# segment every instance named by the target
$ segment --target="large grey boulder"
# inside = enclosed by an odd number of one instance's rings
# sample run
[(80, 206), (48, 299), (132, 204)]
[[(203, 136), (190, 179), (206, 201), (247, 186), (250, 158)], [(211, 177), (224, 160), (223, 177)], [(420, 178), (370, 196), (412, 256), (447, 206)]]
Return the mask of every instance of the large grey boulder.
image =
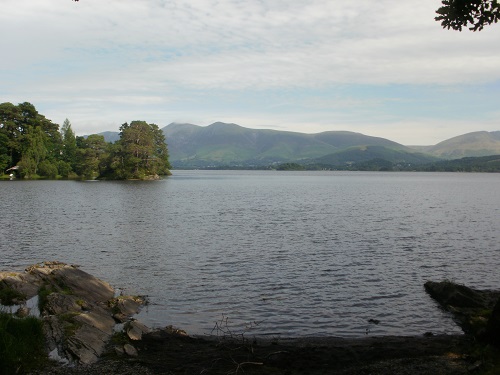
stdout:
[(139, 309), (144, 305), (145, 301), (142, 297), (134, 296), (119, 296), (109, 301), (109, 305), (114, 313), (113, 318), (119, 322), (123, 323), (129, 320), (132, 315), (136, 314)]
[[(44, 322), (44, 331), (47, 340), (48, 352), (58, 354), (57, 356), (70, 361), (85, 364), (94, 363), (103, 353), (115, 330), (117, 323), (124, 323), (131, 319), (139, 310), (145, 302), (144, 298), (120, 296), (115, 298), (115, 290), (107, 283), (83, 271), (76, 266), (55, 261), (38, 264), (28, 267), (24, 273), (14, 272), (0, 272), (0, 288), (9, 288), (22, 293), (24, 299), (30, 298), (38, 294), (40, 301), (40, 314)], [(139, 322), (134, 321), (132, 325), (127, 326), (134, 340), (140, 339), (143, 333), (150, 330)]]
[(151, 332), (151, 331), (148, 327), (136, 320), (131, 320), (126, 326), (126, 331), (127, 335), (130, 339), (135, 341), (140, 340), (142, 339), (142, 335)]
[(449, 281), (435, 282), (429, 281), (424, 284), (424, 286), (427, 292), (444, 307), (448, 306), (452, 306), (460, 308), (479, 308), (484, 307), (487, 303), (484, 292), (477, 290), (458, 284)]
[(32, 275), (27, 273), (11, 272), (0, 272), (0, 289), (5, 288), (9, 288), (14, 290), (20, 293), (24, 296), (23, 300), (29, 299), (36, 295), (42, 282), (38, 278)]
[(70, 265), (60, 262), (46, 262), (40, 265), (34, 265), (27, 268), (26, 272), (33, 277), (39, 280), (38, 284), (45, 284), (55, 291), (66, 293), (70, 293), (92, 303), (99, 303), (106, 302), (114, 296), (114, 289), (107, 283), (79, 269), (78, 266)]
[(110, 338), (113, 333), (113, 329), (115, 322), (109, 314), (103, 310), (98, 310), (87, 313), (83, 313), (75, 316), (72, 321), (77, 327), (73, 335), (67, 338), (65, 351), (75, 358), (81, 363), (88, 364), (96, 362), (104, 351)]
[(81, 312), (81, 301), (78, 296), (64, 294), (53, 292), (47, 296), (44, 304), (43, 311), (43, 315), (58, 315), (76, 312)]
[(487, 339), (496, 333), (499, 338), (500, 332), (498, 323), (500, 322), (500, 303), (496, 301), (500, 300), (500, 291), (488, 290), (479, 290), (475, 289), (448, 281), (437, 282), (427, 281), (424, 286), (429, 295), (433, 298), (446, 310), (452, 313), (454, 319), (464, 332), (482, 340)]
[(52, 274), (59, 284), (68, 289), (76, 296), (80, 297), (82, 299), (95, 304), (98, 303), (105, 303), (109, 300), (114, 297), (114, 289), (107, 283), (75, 267), (62, 267), (53, 271)]

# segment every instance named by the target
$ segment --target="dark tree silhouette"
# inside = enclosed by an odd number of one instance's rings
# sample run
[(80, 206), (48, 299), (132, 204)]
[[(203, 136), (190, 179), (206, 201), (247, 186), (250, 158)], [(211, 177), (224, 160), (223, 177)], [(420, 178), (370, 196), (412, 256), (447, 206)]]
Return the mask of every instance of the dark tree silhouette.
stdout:
[[(500, 5), (498, 0), (442, 0), (442, 6), (435, 12), (439, 15), (434, 19), (437, 21), (441, 21), (442, 28), (452, 29), (462, 31), (462, 27), (470, 26), (469, 29), (473, 31), (480, 31), (487, 25), (498, 22), (500, 17)], [(77, 2), (80, 0), (71, 0)]]
[(441, 21), (442, 28), (452, 29), (461, 31), (463, 27), (467, 27), (473, 31), (481, 31), (486, 25), (490, 25), (499, 21), (500, 13), (500, 5), (498, 0), (442, 0), (443, 5), (435, 12), (439, 15), (434, 19), (437, 21)]

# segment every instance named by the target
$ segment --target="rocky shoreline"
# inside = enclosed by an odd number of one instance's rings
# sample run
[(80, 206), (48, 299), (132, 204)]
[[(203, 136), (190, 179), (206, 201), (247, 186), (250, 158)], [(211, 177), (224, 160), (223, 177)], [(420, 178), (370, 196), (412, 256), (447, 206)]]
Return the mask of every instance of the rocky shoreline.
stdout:
[[(83, 271), (77, 266), (55, 261), (30, 266), (23, 272), (0, 272), (0, 290), (4, 291), (3, 295), (11, 295), (10, 301), (2, 301), (2, 304), (14, 305), (17, 310), (12, 312), (19, 317), (33, 315), (42, 319), (44, 331), (49, 357), (66, 365), (88, 365), (96, 362), (105, 351), (113, 335), (121, 329), (134, 341), (150, 330), (132, 318), (145, 303), (145, 299), (138, 296), (121, 296), (107, 283)], [(137, 352), (129, 343), (118, 349), (133, 356)], [(26, 301), (35, 300), (33, 307), (28, 308)]]
[[(139, 296), (121, 296), (107, 283), (81, 270), (78, 266), (57, 262), (46, 262), (29, 267), (23, 272), (0, 272), (0, 294), (3, 304), (16, 305), (11, 313), (21, 316), (36, 314), (42, 319), (47, 351), (51, 359), (44, 367), (30, 373), (35, 375), (64, 374), (333, 374), (493, 374), (500, 369), (500, 353), (498, 340), (500, 336), (500, 291), (480, 291), (450, 282), (427, 282), (424, 288), (442, 307), (451, 312), (464, 331), (464, 335), (426, 335), (410, 337), (368, 337), (359, 339), (321, 338), (298, 338), (266, 340), (246, 337), (221, 329), (211, 337), (191, 337), (183, 331), (170, 327), (152, 330), (132, 318), (147, 301)], [(37, 306), (25, 302), (38, 298)]]

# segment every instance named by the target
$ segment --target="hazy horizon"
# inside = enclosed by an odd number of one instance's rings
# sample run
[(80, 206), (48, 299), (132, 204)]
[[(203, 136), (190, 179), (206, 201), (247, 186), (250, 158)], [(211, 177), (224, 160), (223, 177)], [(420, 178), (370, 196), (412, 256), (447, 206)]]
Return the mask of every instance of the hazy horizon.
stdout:
[[(199, 124), (190, 123), (172, 122), (164, 126), (158, 126), (162, 129), (170, 125), (174, 124), (185, 125), (192, 125), (202, 127), (207, 127), (216, 123), (225, 123), (220, 121), (215, 121), (214, 123), (201, 125)], [(407, 146), (433, 146), (439, 143), (450, 139), (455, 137), (464, 135), (469, 133), (465, 133), (463, 134), (457, 134), (448, 138), (440, 140), (434, 144), (401, 144)], [(119, 133), (119, 130), (103, 130), (96, 133), (91, 134), (98, 134), (111, 132), (112, 133)], [(259, 130), (259, 128), (252, 128), (232, 123), (226, 123), (227, 124), (231, 124), (243, 127), (243, 128)], [(292, 131), (293, 132), (309, 134), (317, 134), (322, 132), (307, 133), (306, 132)], [(367, 136), (379, 137), (378, 136), (371, 134), (360, 133)], [(286, 131), (288, 130), (270, 129), (268, 130)], [(91, 135), (90, 134), (82, 134), (85, 136)], [(393, 141), (393, 139), (387, 138), (386, 139)], [(329, 131), (325, 130), (321, 132)], [(337, 131), (343, 131), (342, 129)], [(481, 129), (476, 131), (482, 131)], [(379, 138), (385, 138), (384, 136)], [(167, 142), (168, 144), (168, 139)]]

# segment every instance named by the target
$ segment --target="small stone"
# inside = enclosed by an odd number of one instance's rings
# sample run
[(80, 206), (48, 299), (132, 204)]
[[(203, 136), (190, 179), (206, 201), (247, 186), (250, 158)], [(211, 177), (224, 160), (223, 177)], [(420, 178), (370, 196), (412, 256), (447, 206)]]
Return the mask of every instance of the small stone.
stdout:
[(117, 314), (121, 314), (127, 317), (130, 317), (137, 313), (144, 304), (145, 302), (143, 298), (136, 296), (121, 296), (112, 300), (113, 308), (117, 310)]
[(122, 323), (126, 322), (128, 319), (129, 318), (125, 315), (121, 313), (115, 313), (117, 314), (113, 314), (113, 317), (117, 322)]
[(19, 318), (27, 317), (29, 315), (30, 309), (24, 306), (21, 306), (16, 312), (16, 316), (21, 317)]
[(132, 320), (127, 326), (126, 332), (127, 332), (128, 337), (132, 340), (141, 340), (144, 333), (147, 333), (151, 331), (148, 327), (136, 320)]
[(123, 355), (125, 352), (124, 348), (119, 346), (115, 346), (114, 349), (116, 354), (119, 355)]
[(129, 344), (125, 344), (123, 348), (125, 353), (130, 356), (135, 357), (139, 356), (138, 355), (137, 349), (131, 345)]
[(469, 366), (467, 369), (468, 372), (473, 372), (478, 370), (482, 367), (483, 363), (480, 361), (476, 361), (476, 362)]

